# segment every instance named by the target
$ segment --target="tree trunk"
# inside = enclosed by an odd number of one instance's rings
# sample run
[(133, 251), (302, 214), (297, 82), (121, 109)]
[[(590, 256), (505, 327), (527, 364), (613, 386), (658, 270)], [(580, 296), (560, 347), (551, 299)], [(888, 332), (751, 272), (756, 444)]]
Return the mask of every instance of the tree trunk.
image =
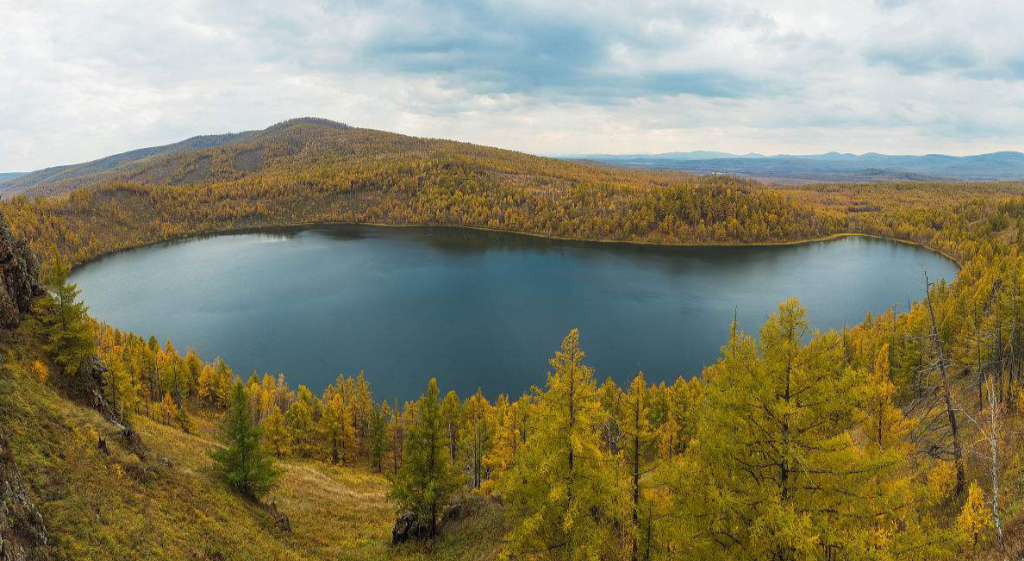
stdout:
[(947, 367), (937, 327), (930, 291), (930, 285), (926, 272), (925, 276), (926, 286), (926, 299), (932, 326), (932, 338), (938, 362), (938, 366), (941, 377), (941, 389), (953, 440), (953, 453), (956, 470), (956, 495), (961, 497), (965, 489), (966, 483), (961, 441), (947, 373)]

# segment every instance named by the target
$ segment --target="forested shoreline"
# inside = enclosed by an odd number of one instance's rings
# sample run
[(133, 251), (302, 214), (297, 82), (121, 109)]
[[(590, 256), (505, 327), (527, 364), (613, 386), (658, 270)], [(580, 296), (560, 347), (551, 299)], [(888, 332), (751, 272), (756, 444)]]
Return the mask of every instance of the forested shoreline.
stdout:
[[(763, 326), (734, 325), (720, 360), (693, 379), (652, 386), (637, 372), (627, 388), (594, 379), (574, 329), (554, 351), (546, 384), (519, 396), (456, 395), (425, 379), (423, 398), (407, 403), (377, 401), (363, 376), (342, 376), (321, 395), (289, 386), (285, 375), (235, 373), (221, 359), (206, 365), (193, 353), (103, 325), (93, 329), (99, 355), (110, 368), (107, 398), (125, 420), (141, 415), (188, 433), (208, 413), (252, 420), (263, 451), (279, 460), (338, 465), (386, 474), (398, 515), (411, 515), (412, 533), (428, 539), (443, 532), (448, 508), (476, 497), (502, 512), (501, 551), (510, 559), (675, 559), (946, 559), (1019, 550), (1024, 517), (1024, 458), (1021, 441), (1024, 358), (1024, 189), (1019, 183), (828, 185), (772, 188), (722, 177), (691, 178), (651, 176), (636, 184), (602, 184), (602, 174), (549, 185), (534, 175), (526, 185), (495, 176), (495, 164), (463, 155), (434, 154), (422, 160), (378, 166), (341, 182), (328, 165), (313, 183), (284, 175), (193, 185), (152, 185), (118, 182), (79, 189), (64, 198), (9, 200), (1, 208), (13, 229), (43, 255), (64, 255), (73, 264), (119, 249), (220, 230), (333, 221), (490, 228), (578, 239), (593, 236), (632, 242), (786, 242), (845, 233), (881, 236), (927, 246), (955, 258), (962, 266), (955, 283), (922, 284), (922, 300), (900, 314), (889, 311), (842, 332), (811, 333), (799, 302), (784, 302)], [(50, 279), (49, 298), (75, 299), (64, 272)], [(16, 366), (43, 379), (47, 366), (16, 362)], [(57, 365), (76, 360), (54, 354)], [(259, 499), (256, 487), (239, 489)]]

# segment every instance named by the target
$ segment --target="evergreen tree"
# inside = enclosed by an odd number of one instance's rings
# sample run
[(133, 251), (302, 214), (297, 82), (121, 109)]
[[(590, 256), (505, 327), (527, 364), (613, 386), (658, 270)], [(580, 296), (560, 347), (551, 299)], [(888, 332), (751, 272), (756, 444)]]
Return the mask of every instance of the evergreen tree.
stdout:
[(188, 414), (185, 404), (183, 403), (177, 407), (174, 419), (179, 428), (190, 435), (194, 429), (191, 418)]
[(462, 405), (463, 428), (459, 447), (464, 458), (465, 472), (470, 474), (470, 483), (474, 489), (479, 489), (485, 476), (484, 458), (490, 450), (493, 433), (493, 427), (491, 423), (491, 406), (480, 390), (473, 395), (466, 399)]
[[(645, 491), (642, 486), (643, 479), (652, 469), (650, 459), (653, 455), (653, 447), (654, 439), (649, 420), (649, 390), (641, 371), (630, 385), (628, 394), (623, 398), (623, 436), (622, 459), (626, 465), (630, 480), (631, 494), (632, 546), (631, 557), (632, 561), (640, 560), (641, 532), (641, 518), (645, 496)], [(644, 541), (645, 558), (649, 558), (651, 545), (649, 538)]]
[(316, 429), (314, 419), (314, 410), (306, 399), (297, 399), (288, 409), (285, 415), (285, 421), (291, 440), (293, 453), (301, 457), (311, 458), (314, 453)]
[(563, 340), (561, 348), (550, 362), (554, 372), (548, 374), (546, 390), (538, 395), (529, 417), (530, 429), (516, 462), (503, 483), (508, 505), (507, 512), (510, 530), (506, 538), (505, 554), (511, 557), (535, 558), (543, 552), (543, 558), (562, 560), (579, 560), (617, 557), (620, 545), (614, 532), (621, 519), (622, 495), (614, 470), (614, 462), (602, 450), (599, 428), (602, 414), (592, 370), (583, 364), (584, 353), (579, 346), (577, 330), (573, 329)]
[(261, 445), (261, 430), (254, 424), (245, 391), (241, 383), (236, 383), (232, 392), (226, 421), (223, 427), (222, 436), (224, 447), (210, 453), (221, 476), (231, 487), (244, 496), (253, 500), (258, 500), (269, 492), (275, 484), (279, 474), (271, 456)]
[(812, 558), (823, 554), (828, 558), (851, 557), (876, 541), (876, 516), (885, 500), (874, 482), (890, 468), (886, 458), (866, 453), (851, 436), (867, 400), (866, 373), (847, 367), (842, 339), (834, 332), (823, 335), (811, 334), (804, 309), (794, 299), (781, 305), (765, 324), (758, 343), (734, 330), (719, 362), (704, 372), (705, 398), (699, 426), (699, 470), (680, 477), (698, 479), (690, 492), (676, 492), (695, 524), (682, 533), (697, 537), (700, 556), (711, 559), (771, 559), (781, 561)]
[(368, 430), (369, 444), (368, 448), (371, 465), (380, 473), (383, 473), (384, 467), (384, 461), (390, 445), (389, 438), (388, 424), (390, 415), (390, 409), (386, 401), (382, 401), (380, 405), (376, 406), (371, 409), (369, 426)]
[(161, 421), (165, 424), (169, 425), (173, 419), (177, 417), (178, 408), (170, 393), (166, 392), (160, 405), (161, 417)]
[(333, 388), (328, 388), (324, 402), (324, 413), (322, 421), (322, 431), (330, 450), (330, 456), (332, 463), (350, 464), (354, 459), (357, 445), (350, 404), (345, 402), (342, 395)]
[(518, 413), (518, 403), (510, 403), (507, 395), (501, 394), (494, 407), (494, 418), (492, 422), (494, 426), (493, 443), (484, 459), (484, 464), (488, 472), (488, 477), (481, 489), (487, 491), (493, 491), (511, 467), (519, 447), (520, 439), (520, 421)]
[(992, 515), (986, 505), (983, 491), (977, 484), (972, 482), (969, 488), (968, 497), (956, 522), (958, 537), (964, 545), (969, 545), (972, 554), (976, 554), (978, 545), (983, 541), (993, 524)]
[(291, 447), (291, 437), (285, 424), (285, 418), (277, 404), (272, 406), (270, 413), (263, 421), (263, 438), (265, 446), (272, 451), (278, 459), (286, 456), (290, 453)]
[(448, 444), (447, 444), (450, 462), (454, 470), (457, 464), (459, 456), (460, 424), (462, 406), (456, 391), (449, 391), (445, 396), (442, 402), (441, 409), (442, 422), (445, 428)]
[(390, 478), (392, 487), (390, 495), (397, 502), (402, 510), (415, 514), (418, 520), (430, 526), (430, 537), (437, 536), (437, 521), (460, 484), (447, 459), (446, 434), (440, 413), (441, 405), (436, 379), (430, 379), (426, 393), (419, 399), (415, 421), (409, 431), (403, 456), (403, 464), (397, 475)]
[(80, 291), (76, 285), (68, 282), (70, 270), (54, 247), (54, 262), (44, 276), (43, 281), (45, 293), (34, 305), (38, 329), (45, 341), (43, 346), (55, 363), (61, 367), (65, 373), (73, 373), (77, 372), (83, 360), (93, 352), (95, 347), (95, 336), (87, 315), (88, 309), (82, 302), (78, 301)]

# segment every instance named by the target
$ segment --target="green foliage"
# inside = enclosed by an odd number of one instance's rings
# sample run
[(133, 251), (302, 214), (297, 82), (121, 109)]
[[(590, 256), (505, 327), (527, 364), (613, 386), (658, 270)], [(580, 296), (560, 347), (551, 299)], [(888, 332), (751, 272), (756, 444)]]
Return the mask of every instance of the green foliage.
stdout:
[(429, 525), (431, 537), (437, 536), (437, 523), (445, 508), (461, 483), (451, 467), (446, 455), (445, 429), (441, 415), (441, 404), (436, 379), (431, 379), (426, 392), (418, 402), (416, 418), (409, 432), (404, 450), (402, 466), (397, 475), (390, 478), (392, 489), (390, 495), (398, 504), (400, 510), (415, 514), (418, 520)]
[(234, 385), (222, 436), (224, 447), (209, 454), (214, 461), (218, 472), (228, 485), (244, 496), (254, 500), (262, 498), (273, 488), (280, 474), (271, 456), (263, 447), (261, 441), (261, 430), (254, 424), (245, 391), (241, 383)]
[(506, 555), (511, 558), (545, 558), (563, 560), (614, 558), (619, 550), (614, 529), (622, 513), (623, 494), (613, 467), (615, 463), (603, 452), (596, 428), (602, 415), (592, 370), (583, 364), (584, 352), (579, 348), (578, 331), (574, 329), (567, 335), (550, 363), (553, 369), (548, 375), (545, 391), (537, 393), (537, 402), (531, 413), (527, 437), (502, 487), (508, 504), (507, 511), (510, 530), (506, 538)]
[(375, 468), (378, 473), (383, 473), (384, 469), (384, 462), (390, 447), (389, 434), (387, 429), (390, 411), (386, 401), (374, 406), (371, 411), (368, 436), (370, 441), (369, 448), (370, 463)]
[(34, 303), (34, 319), (44, 341), (43, 346), (53, 360), (64, 372), (69, 374), (77, 372), (83, 360), (93, 352), (95, 341), (94, 333), (87, 314), (88, 308), (78, 299), (80, 292), (76, 285), (68, 282), (70, 268), (66, 265), (58, 252), (54, 248), (53, 261), (43, 278), (43, 286), (47, 292)]
[(896, 475), (897, 457), (883, 454), (876, 445), (865, 449), (853, 437), (865, 410), (874, 408), (865, 372), (846, 365), (842, 338), (836, 333), (811, 334), (803, 308), (789, 300), (764, 324), (758, 343), (734, 330), (719, 362), (704, 373), (705, 405), (699, 416), (697, 465), (682, 467), (681, 478), (692, 477), (692, 493), (682, 493), (677, 499), (691, 518), (686, 532), (694, 537), (704, 559), (811, 559), (823, 551), (842, 558), (868, 558), (887, 547), (896, 549), (898, 539), (879, 539), (895, 523), (905, 524), (906, 486), (883, 484)]

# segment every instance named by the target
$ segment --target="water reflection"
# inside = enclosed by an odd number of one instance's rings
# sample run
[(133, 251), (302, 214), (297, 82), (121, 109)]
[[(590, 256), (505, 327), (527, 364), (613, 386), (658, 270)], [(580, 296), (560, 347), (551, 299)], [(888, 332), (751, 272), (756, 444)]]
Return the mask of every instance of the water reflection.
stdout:
[(95, 317), (138, 333), (172, 339), (177, 347), (193, 346), (208, 360), (220, 354), (242, 375), (254, 370), (286, 373), (293, 384), (304, 383), (319, 392), (341, 372), (365, 370), (379, 397), (413, 398), (430, 375), (464, 395), (481, 387), (490, 397), (502, 392), (518, 395), (534, 384), (543, 385), (548, 360), (569, 328), (579, 327), (587, 359), (601, 378), (611, 376), (623, 382), (640, 368), (652, 380), (671, 380), (680, 374), (692, 375), (716, 359), (735, 312), (743, 328), (753, 333), (783, 298), (798, 297), (808, 308), (813, 325), (821, 329), (860, 322), (867, 310), (877, 313), (921, 296), (921, 271), (952, 280), (956, 266), (942, 257), (916, 247), (863, 237), (791, 246), (742, 247), (668, 247), (570, 242), (492, 232), (439, 228), (393, 228), (327, 225), (304, 228), (283, 228), (200, 238), (121, 253), (77, 269), (73, 275)]

